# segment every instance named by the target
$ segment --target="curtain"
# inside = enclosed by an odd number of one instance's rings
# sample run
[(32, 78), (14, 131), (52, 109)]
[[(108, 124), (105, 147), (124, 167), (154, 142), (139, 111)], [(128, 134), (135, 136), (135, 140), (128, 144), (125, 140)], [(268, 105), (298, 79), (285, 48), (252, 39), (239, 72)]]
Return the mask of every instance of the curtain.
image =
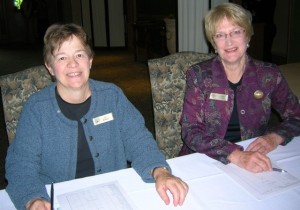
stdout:
[(178, 0), (178, 52), (185, 51), (193, 51), (197, 52), (208, 53), (208, 46), (206, 41), (204, 32), (203, 27), (203, 21), (204, 17), (207, 13), (209, 8), (209, 0)]

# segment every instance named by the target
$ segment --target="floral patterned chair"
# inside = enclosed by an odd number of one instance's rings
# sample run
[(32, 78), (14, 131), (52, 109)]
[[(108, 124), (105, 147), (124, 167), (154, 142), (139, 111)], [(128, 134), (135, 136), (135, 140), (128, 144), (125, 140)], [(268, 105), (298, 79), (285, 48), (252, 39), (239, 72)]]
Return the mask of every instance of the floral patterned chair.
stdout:
[(148, 61), (153, 103), (154, 115), (154, 119), (156, 138), (160, 149), (164, 152), (167, 159), (172, 158), (177, 156), (180, 150), (182, 145), (181, 132), (181, 128), (179, 124), (179, 121), (181, 114), (185, 88), (185, 73), (189, 66), (196, 63), (209, 59), (215, 56), (214, 54), (210, 54), (193, 52), (181, 52), (173, 54), (160, 58), (152, 59)]
[(47, 69), (43, 66), (34, 66), (36, 67), (29, 68), (22, 71), (6, 75), (0, 76), (0, 84), (2, 96), (2, 100), (4, 112), (4, 115), (9, 143), (11, 143), (15, 137), (16, 129), (20, 113), (22, 109), (24, 103), (29, 97), (33, 93), (38, 91), (46, 86), (52, 82), (52, 79)]

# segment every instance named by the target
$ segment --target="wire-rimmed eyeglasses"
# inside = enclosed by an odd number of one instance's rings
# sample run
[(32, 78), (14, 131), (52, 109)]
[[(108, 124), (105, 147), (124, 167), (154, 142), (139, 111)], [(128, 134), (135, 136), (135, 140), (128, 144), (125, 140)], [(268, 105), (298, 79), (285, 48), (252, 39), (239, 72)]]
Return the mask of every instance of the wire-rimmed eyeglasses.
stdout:
[(236, 29), (228, 33), (217, 33), (213, 36), (216, 42), (217, 41), (224, 41), (228, 36), (229, 34), (229, 37), (235, 39), (235, 38), (239, 38), (244, 34), (245, 30), (246, 29), (238, 28), (240, 29)]

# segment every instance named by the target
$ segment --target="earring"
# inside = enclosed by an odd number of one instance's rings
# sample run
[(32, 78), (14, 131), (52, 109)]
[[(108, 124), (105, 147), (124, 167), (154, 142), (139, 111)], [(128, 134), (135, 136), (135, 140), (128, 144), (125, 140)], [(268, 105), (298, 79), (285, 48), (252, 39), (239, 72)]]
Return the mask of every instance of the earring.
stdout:
[(246, 46), (248, 49), (250, 46), (248, 42)]
[(216, 48), (215, 50), (215, 54), (218, 54), (218, 52)]

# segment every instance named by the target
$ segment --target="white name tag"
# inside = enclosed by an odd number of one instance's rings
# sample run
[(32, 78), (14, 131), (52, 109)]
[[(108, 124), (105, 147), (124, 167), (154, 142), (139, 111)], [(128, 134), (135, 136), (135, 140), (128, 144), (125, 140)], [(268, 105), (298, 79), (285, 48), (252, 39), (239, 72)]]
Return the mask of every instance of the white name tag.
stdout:
[(93, 121), (94, 125), (97, 125), (108, 122), (113, 120), (113, 116), (112, 113), (109, 113), (107, 114), (93, 118)]
[(215, 93), (211, 93), (210, 95), (210, 99), (215, 100), (223, 101), (227, 101), (228, 99), (228, 95), (224, 94)]

